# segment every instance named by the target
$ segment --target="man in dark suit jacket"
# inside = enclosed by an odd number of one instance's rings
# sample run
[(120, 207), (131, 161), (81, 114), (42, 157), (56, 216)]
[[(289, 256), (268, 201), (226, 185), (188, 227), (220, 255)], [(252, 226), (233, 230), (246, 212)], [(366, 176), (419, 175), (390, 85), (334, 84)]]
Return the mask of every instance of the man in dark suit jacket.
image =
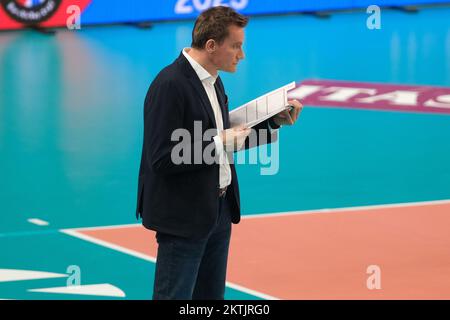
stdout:
[[(229, 154), (244, 147), (249, 147), (249, 129), (242, 126), (230, 128), (228, 101), (223, 84), (217, 73), (218, 69), (233, 73), (239, 61), (244, 58), (242, 47), (247, 19), (230, 8), (221, 6), (208, 9), (199, 16), (194, 26), (192, 48), (185, 48), (178, 58), (159, 73), (150, 86), (144, 103), (144, 137), (138, 187), (137, 217), (141, 216), (145, 227), (156, 231), (158, 250), (153, 299), (224, 299), (227, 258), (232, 224), (240, 222), (240, 203), (238, 183), (235, 167), (229, 160)], [(256, 126), (257, 137), (257, 144), (272, 143), (272, 132), (284, 124), (294, 124), (301, 110), (301, 104), (296, 101), (289, 101), (294, 107), (291, 112), (284, 112)], [(176, 133), (180, 130), (191, 138), (178, 142)], [(204, 158), (209, 154), (213, 162)], [(268, 137), (263, 142), (260, 137)], [(181, 156), (183, 161), (176, 160)]]

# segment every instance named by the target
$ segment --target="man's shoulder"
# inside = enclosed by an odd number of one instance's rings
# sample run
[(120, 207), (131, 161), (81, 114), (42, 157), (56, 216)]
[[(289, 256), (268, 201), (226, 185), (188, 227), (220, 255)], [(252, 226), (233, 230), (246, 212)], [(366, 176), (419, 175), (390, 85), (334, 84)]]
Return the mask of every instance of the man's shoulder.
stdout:
[(156, 76), (153, 80), (148, 89), (146, 100), (150, 96), (157, 93), (157, 92), (170, 91), (172, 96), (183, 96), (188, 89), (187, 84), (187, 79), (181, 67), (178, 64), (176, 59), (173, 63), (163, 68)]
[(158, 85), (169, 84), (173, 84), (178, 85), (182, 83), (185, 79), (185, 77), (183, 71), (180, 67), (177, 59), (172, 63), (162, 69), (157, 75), (153, 81), (153, 83), (160, 84)]

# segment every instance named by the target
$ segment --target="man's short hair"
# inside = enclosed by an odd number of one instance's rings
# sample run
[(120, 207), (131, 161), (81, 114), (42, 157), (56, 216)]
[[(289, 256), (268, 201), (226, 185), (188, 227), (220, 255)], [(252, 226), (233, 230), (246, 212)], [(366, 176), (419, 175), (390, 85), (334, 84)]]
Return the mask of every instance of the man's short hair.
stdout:
[(248, 18), (238, 13), (230, 7), (222, 6), (217, 6), (208, 9), (200, 14), (196, 20), (192, 34), (192, 42), (191, 47), (198, 49), (204, 49), (206, 42), (210, 39), (215, 40), (218, 44), (222, 44), (225, 39), (228, 35), (228, 26), (233, 25), (243, 28), (248, 24)]

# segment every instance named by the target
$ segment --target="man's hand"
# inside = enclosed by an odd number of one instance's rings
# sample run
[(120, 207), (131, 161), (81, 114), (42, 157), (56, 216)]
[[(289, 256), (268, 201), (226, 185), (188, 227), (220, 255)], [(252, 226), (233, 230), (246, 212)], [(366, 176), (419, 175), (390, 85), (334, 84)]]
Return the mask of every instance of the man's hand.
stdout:
[(247, 137), (251, 133), (251, 128), (246, 128), (243, 124), (238, 126), (234, 127), (224, 130), (219, 134), (223, 142), (225, 150), (228, 152), (233, 151), (237, 151), (241, 149)]
[(288, 103), (294, 107), (289, 111), (290, 110), (285, 110), (277, 114), (273, 117), (273, 121), (279, 126), (284, 125), (293, 125), (297, 120), (302, 110), (303, 106), (298, 100), (289, 100)]

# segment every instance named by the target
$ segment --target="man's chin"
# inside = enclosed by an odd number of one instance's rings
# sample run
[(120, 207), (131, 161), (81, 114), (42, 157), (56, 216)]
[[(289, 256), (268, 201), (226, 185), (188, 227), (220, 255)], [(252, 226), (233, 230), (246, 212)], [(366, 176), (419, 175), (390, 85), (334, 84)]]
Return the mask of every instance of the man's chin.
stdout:
[(233, 65), (229, 67), (225, 70), (224, 71), (231, 73), (233, 73), (237, 71), (237, 65)]

